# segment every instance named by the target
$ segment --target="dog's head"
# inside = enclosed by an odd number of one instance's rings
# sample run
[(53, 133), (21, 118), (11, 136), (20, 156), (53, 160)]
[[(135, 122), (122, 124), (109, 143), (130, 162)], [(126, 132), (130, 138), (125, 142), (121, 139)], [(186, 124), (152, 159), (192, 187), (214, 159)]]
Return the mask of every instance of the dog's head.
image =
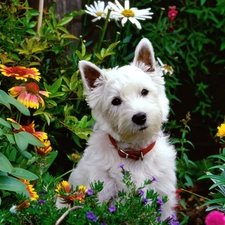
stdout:
[(87, 61), (79, 61), (79, 67), (84, 85), (87, 102), (92, 109), (96, 122), (98, 128), (109, 134), (119, 141), (132, 142), (136, 142), (141, 139), (152, 138), (158, 134), (161, 128), (162, 123), (167, 120), (169, 109), (169, 103), (165, 93), (164, 80), (161, 68), (160, 67), (155, 60), (154, 53), (152, 46), (148, 39), (143, 38), (136, 47), (134, 59), (132, 64), (107, 70), (98, 68), (97, 66)]

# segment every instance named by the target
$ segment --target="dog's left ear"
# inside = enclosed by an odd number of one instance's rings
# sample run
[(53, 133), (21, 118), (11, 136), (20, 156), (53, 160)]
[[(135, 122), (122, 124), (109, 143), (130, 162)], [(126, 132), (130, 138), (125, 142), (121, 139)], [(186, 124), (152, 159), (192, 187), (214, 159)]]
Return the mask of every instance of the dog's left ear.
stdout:
[(85, 89), (86, 91), (90, 91), (91, 89), (96, 87), (96, 81), (101, 75), (101, 69), (100, 69), (94, 64), (90, 62), (83, 60), (78, 62), (80, 63), (78, 64), (81, 75)]
[(148, 70), (144, 72), (154, 72), (155, 70), (155, 63), (156, 65), (154, 54), (153, 48), (151, 43), (147, 38), (143, 38), (136, 47), (135, 52), (133, 63), (136, 66), (142, 69), (143, 68)]

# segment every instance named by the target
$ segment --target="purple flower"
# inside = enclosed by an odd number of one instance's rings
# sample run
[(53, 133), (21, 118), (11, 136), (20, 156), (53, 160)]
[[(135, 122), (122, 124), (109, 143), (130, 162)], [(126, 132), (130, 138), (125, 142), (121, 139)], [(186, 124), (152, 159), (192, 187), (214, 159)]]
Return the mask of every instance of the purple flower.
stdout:
[[(180, 223), (178, 222), (175, 214), (172, 214), (171, 216), (167, 218), (167, 221), (171, 222), (170, 223), (170, 225), (180, 225)], [(206, 225), (208, 225), (207, 222)], [(219, 224), (218, 223), (218, 225), (219, 225)]]
[(40, 200), (38, 201), (40, 205), (44, 205), (45, 204), (45, 200)]
[(43, 191), (39, 191), (39, 194), (43, 195), (47, 193), (45, 190), (41, 190)]
[(124, 164), (121, 164), (119, 167), (119, 168), (124, 169)]
[(92, 220), (93, 222), (97, 222), (98, 218), (96, 217), (92, 211), (90, 212), (86, 212), (86, 218)]
[(108, 208), (109, 212), (113, 213), (116, 212), (116, 207), (115, 206), (111, 206)]
[(146, 204), (150, 201), (146, 198), (143, 198), (143, 202)]
[(161, 213), (162, 215), (163, 209), (161, 207), (160, 207), (158, 211), (160, 215)]
[(159, 216), (156, 220), (157, 222), (161, 222), (161, 218)]
[(152, 182), (157, 182), (157, 180), (155, 176), (152, 176)]
[(144, 196), (144, 191), (143, 190), (139, 190), (139, 195)]
[(94, 191), (92, 189), (88, 189), (86, 193), (89, 197), (90, 196), (94, 194)]
[(157, 203), (161, 206), (165, 203), (159, 198), (157, 198)]
[(170, 225), (179, 225), (181, 224), (177, 221), (172, 221), (171, 220)]

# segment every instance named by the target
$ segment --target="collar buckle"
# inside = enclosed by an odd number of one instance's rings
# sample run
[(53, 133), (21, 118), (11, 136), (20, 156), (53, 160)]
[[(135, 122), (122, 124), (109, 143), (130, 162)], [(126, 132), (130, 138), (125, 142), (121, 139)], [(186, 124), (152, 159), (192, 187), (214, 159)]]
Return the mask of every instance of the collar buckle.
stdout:
[(129, 154), (122, 150), (123, 149), (118, 148), (118, 152), (119, 151), (125, 155), (125, 158), (129, 158)]

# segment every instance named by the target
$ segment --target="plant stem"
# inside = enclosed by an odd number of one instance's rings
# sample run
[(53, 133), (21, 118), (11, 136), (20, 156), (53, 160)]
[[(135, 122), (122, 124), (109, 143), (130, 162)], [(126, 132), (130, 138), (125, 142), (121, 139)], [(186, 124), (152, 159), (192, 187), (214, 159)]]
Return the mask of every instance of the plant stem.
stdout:
[(182, 192), (183, 191), (198, 197), (201, 198), (205, 199), (206, 200), (210, 200), (210, 199), (203, 196), (190, 191), (186, 190), (182, 188)]
[(40, 32), (40, 28), (42, 24), (43, 14), (44, 0), (39, 0), (39, 14), (38, 18), (37, 31), (38, 35)]
[(72, 206), (74, 207), (70, 208), (65, 212), (63, 214), (56, 222), (55, 225), (57, 225), (61, 224), (61, 223), (69, 213), (69, 212), (75, 210), (84, 208), (81, 206)]
[(105, 20), (105, 21), (102, 31), (100, 38), (99, 44), (97, 45), (96, 52), (99, 52), (102, 46), (102, 43), (104, 39), (108, 24), (109, 20), (110, 14), (111, 11), (109, 9)]

